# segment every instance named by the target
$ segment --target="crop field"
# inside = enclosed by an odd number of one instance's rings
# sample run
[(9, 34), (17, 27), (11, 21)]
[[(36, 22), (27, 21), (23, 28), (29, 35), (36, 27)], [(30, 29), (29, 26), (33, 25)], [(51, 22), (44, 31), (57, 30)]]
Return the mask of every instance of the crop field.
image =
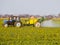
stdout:
[(19, 28), (11, 26), (6, 28), (4, 27), (3, 27), (2, 23), (3, 25), (3, 21), (4, 20), (0, 19), (0, 45), (60, 45), (60, 28), (49, 28), (41, 27), (37, 28), (39, 27), (28, 26), (24, 26)]

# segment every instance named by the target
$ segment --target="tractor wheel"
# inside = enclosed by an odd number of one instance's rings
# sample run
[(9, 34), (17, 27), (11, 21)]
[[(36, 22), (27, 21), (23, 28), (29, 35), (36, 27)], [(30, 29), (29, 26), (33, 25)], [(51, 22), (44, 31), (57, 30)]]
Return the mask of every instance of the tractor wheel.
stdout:
[(8, 24), (4, 24), (4, 27), (8, 27)]
[(15, 26), (17, 27), (21, 27), (21, 23), (20, 22), (16, 22)]
[(35, 27), (40, 27), (41, 25), (38, 21), (36, 24), (35, 22)]

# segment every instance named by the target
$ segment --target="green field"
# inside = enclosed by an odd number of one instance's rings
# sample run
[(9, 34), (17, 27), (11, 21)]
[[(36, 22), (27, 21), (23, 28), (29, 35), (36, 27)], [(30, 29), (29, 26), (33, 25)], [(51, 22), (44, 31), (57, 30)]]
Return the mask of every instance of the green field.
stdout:
[(18, 28), (16, 27), (11, 27), (13, 26), (9, 27), (6, 28), (2, 26), (3, 22), (2, 24), (2, 20), (0, 20), (0, 45), (60, 45), (60, 28), (45, 28), (41, 27), (37, 28), (32, 26), (26, 26)]

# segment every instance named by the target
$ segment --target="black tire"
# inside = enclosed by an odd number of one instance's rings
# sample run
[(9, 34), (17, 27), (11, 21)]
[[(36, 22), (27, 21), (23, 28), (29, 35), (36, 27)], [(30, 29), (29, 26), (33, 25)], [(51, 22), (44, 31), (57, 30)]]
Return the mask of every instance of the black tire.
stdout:
[(4, 27), (8, 27), (8, 24), (4, 24)]
[(40, 27), (41, 25), (39, 22), (35, 23), (34, 27), (35, 26), (36, 27)]
[(21, 27), (22, 24), (20, 22), (16, 22), (15, 25), (17, 27)]

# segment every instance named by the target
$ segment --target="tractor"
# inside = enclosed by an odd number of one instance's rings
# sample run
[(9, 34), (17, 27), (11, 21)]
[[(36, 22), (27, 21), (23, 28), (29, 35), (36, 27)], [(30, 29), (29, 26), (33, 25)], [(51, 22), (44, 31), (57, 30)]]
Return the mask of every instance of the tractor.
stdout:
[(28, 26), (32, 25), (36, 27), (40, 27), (41, 26), (41, 22), (45, 21), (44, 20), (44, 17), (43, 17), (39, 19), (38, 19), (33, 16), (31, 16), (31, 17), (27, 19), (23, 18), (23, 20), (19, 18), (21, 17), (16, 16), (11, 16), (11, 18), (10, 16), (8, 20), (4, 20), (4, 27), (8, 27), (10, 25), (18, 27), (24, 26)]
[(4, 20), (4, 25), (3, 23), (4, 27), (9, 27), (7, 26), (13, 25), (11, 26), (21, 27), (21, 24), (20, 17), (16, 16), (12, 16), (7, 19), (9, 20)]

